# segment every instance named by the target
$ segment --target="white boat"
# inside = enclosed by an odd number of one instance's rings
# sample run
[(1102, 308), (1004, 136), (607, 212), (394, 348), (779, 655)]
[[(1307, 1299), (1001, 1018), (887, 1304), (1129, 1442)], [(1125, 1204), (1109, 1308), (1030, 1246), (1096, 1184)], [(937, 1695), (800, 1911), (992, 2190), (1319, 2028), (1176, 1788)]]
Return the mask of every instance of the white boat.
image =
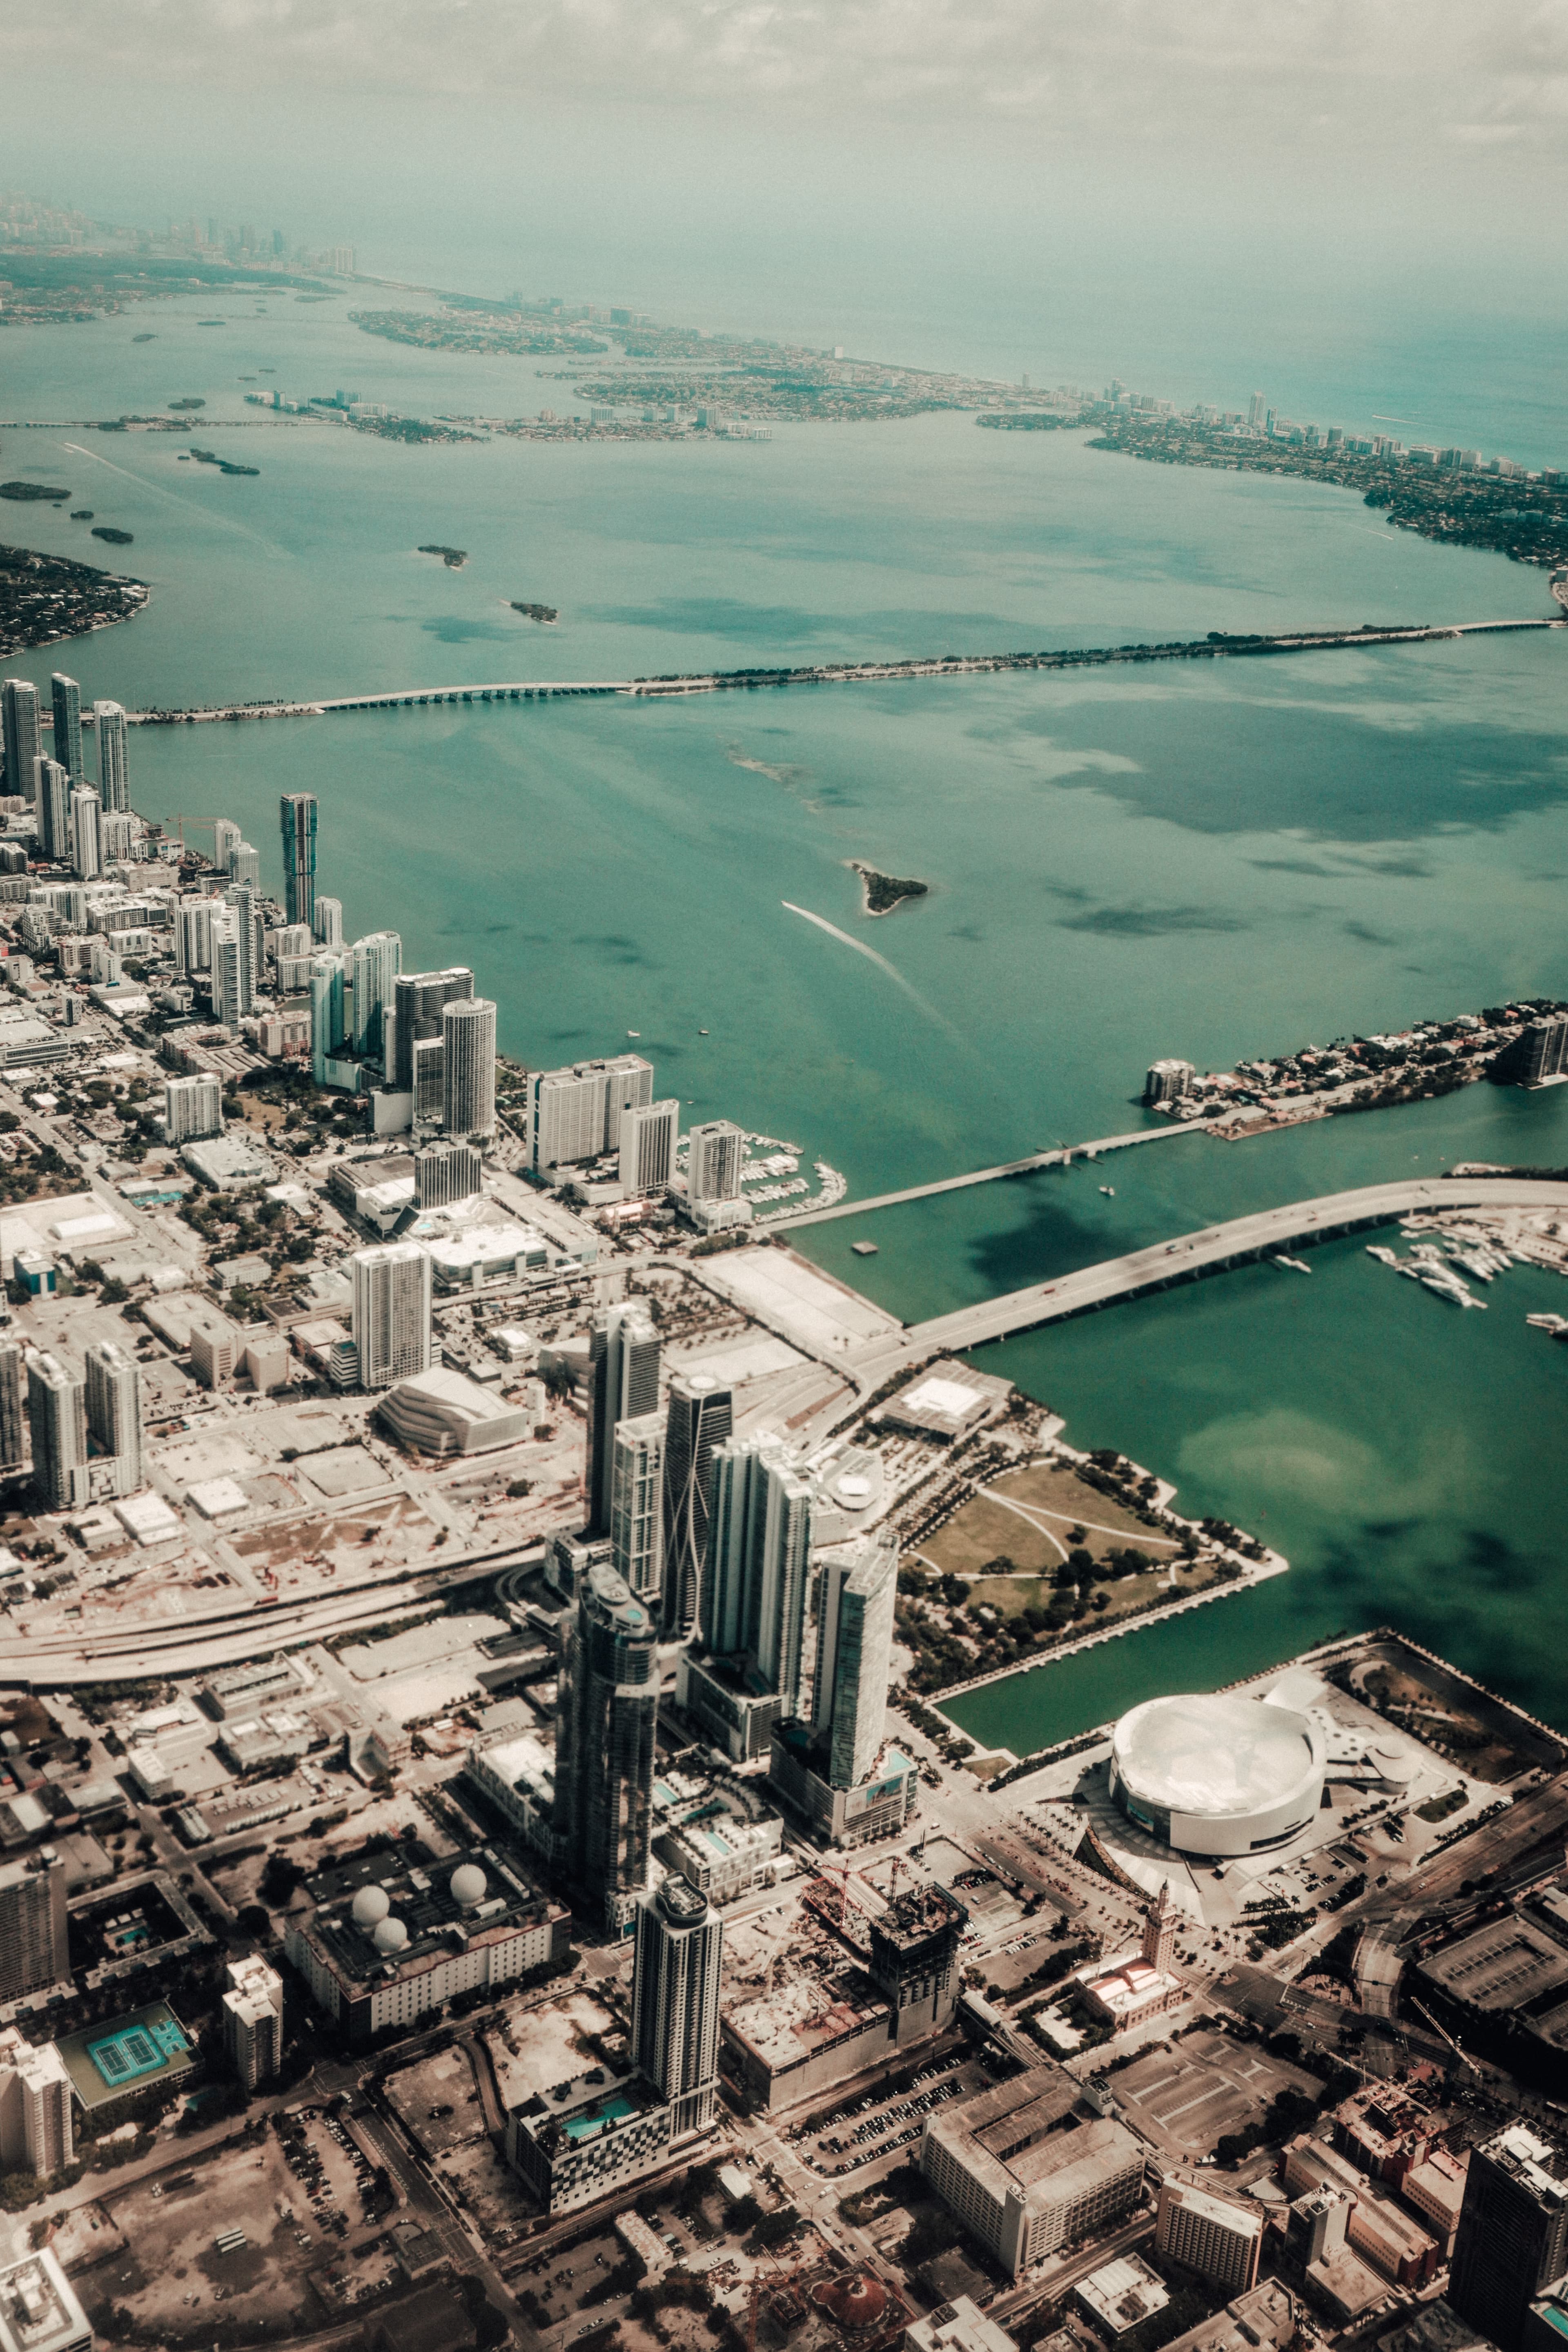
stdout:
[(1100, 1193), (1108, 1197), (1114, 1197), (1114, 1188), (1108, 1185), (1103, 1185), (1099, 1188)]
[(1310, 1275), (1312, 1269), (1309, 1265), (1299, 1259), (1277, 1254), (1270, 1262), (1279, 1267), (1299, 1272), (1305, 1275)]
[(1568, 1320), (1552, 1313), (1527, 1314), (1526, 1320), (1528, 1326), (1556, 1334), (1568, 1329)]
[(1383, 1245), (1372, 1244), (1367, 1246), (1367, 1254), (1384, 1265), (1398, 1268), (1400, 1262), (1395, 1253)]

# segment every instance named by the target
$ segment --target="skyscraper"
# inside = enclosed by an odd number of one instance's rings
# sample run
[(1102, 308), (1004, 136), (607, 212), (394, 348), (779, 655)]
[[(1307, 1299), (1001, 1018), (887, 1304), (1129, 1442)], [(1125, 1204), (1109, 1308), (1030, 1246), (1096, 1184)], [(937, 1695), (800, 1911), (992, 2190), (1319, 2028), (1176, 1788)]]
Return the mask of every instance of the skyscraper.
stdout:
[(219, 818), (214, 824), (215, 847), (214, 852), (214, 868), (220, 881), (226, 882), (233, 878), (234, 854), (243, 837), (243, 828), (230, 821)]
[(52, 1509), (80, 1507), (89, 1500), (84, 1382), (51, 1354), (44, 1351), (28, 1360), (27, 1406), (34, 1482)]
[(24, 1351), (20, 1341), (0, 1337), (0, 1470), (19, 1467), (25, 1457), (23, 1390)]
[(802, 1712), (807, 1701), (804, 1685), (810, 1558), (812, 1487), (775, 1437), (762, 1433), (719, 1445), (713, 1456), (711, 1524), (702, 1582), (700, 1621), (703, 1641), (717, 1656), (746, 1655), (763, 1689), (782, 1696), (786, 1717)]
[(604, 1535), (609, 1532), (612, 1493), (614, 1429), (619, 1421), (654, 1412), (658, 1400), (660, 1343), (645, 1302), (636, 1300), (614, 1305), (596, 1317), (591, 1332), (587, 1448), (587, 1499), (590, 1534)]
[(382, 1056), (384, 1013), (394, 1002), (394, 992), (401, 961), (401, 938), (395, 931), (385, 930), (367, 935), (353, 943), (346, 955), (345, 986), (353, 988), (350, 1040), (356, 1054), (379, 1062)]
[(32, 802), (35, 791), (34, 762), (41, 754), (41, 735), (37, 688), (30, 681), (10, 677), (0, 685), (0, 731), (3, 735), (5, 793)]
[(289, 922), (313, 922), (315, 901), (316, 848), (318, 802), (314, 794), (292, 793), (280, 796), (280, 814), (285, 883), (286, 919)]
[(58, 2172), (74, 2158), (73, 2098), (71, 2080), (54, 2043), (30, 2044), (18, 2028), (8, 2027), (0, 2032), (0, 2164), (6, 2172), (30, 2172), (43, 2180)]
[(66, 770), (74, 783), (84, 780), (80, 695), (79, 684), (62, 673), (54, 673), (51, 679), (54, 726), (53, 730), (54, 757)]
[(235, 845), (231, 854), (230, 878), (233, 883), (243, 885), (256, 891), (259, 891), (259, 853), (254, 845), (242, 839)]
[(96, 733), (100, 794), (105, 812), (124, 813), (129, 809), (128, 766), (128, 730), (124, 709), (113, 700), (95, 700), (93, 707)]
[(445, 1109), (445, 1045), (441, 1038), (415, 1040), (411, 1054), (412, 1122), (416, 1134), (427, 1133), (441, 1127)]
[(482, 1160), (479, 1152), (469, 1144), (441, 1139), (431, 1142), (414, 1153), (416, 1205), (420, 1208), (439, 1207), (474, 1196), (482, 1189)]
[(85, 1354), (87, 1433), (114, 1465), (112, 1479), (102, 1480), (118, 1495), (132, 1495), (143, 1486), (140, 1372), (136, 1359), (116, 1341), (105, 1341), (88, 1346)]
[(201, 1072), (166, 1078), (164, 1082), (164, 1118), (166, 1140), (172, 1146), (223, 1132), (222, 1082), (216, 1072)]
[(1568, 2150), (1517, 2123), (1472, 2147), (1451, 2267), (1447, 2300), (1464, 2320), (1504, 2352), (1518, 2352), (1530, 2303), (1568, 2268)]
[(619, 1181), (631, 1195), (658, 1195), (667, 1190), (673, 1173), (679, 1107), (678, 1098), (667, 1098), (622, 1111), (619, 1136)]
[(527, 1091), (527, 1134), (530, 1166), (537, 1172), (591, 1160), (619, 1148), (622, 1112), (652, 1103), (653, 1066), (638, 1055), (626, 1055), (611, 1059), (584, 1062), (554, 1071), (532, 1073)]
[(598, 1905), (608, 1927), (624, 1928), (637, 1897), (647, 1885), (651, 1850), (653, 1772), (658, 1691), (657, 1631), (651, 1614), (608, 1564), (594, 1563), (583, 1576), (563, 1649), (559, 1687), (554, 1823), (560, 1851)]
[(715, 1448), (729, 1440), (732, 1426), (732, 1394), (711, 1375), (699, 1371), (672, 1377), (668, 1392), (662, 1499), (663, 1567), (659, 1610), (661, 1630), (667, 1639), (687, 1639), (696, 1631), (709, 1539)]
[(672, 1872), (653, 1895), (643, 1895), (637, 1903), (630, 2051), (634, 2063), (671, 2108), (671, 2141), (708, 2128), (714, 2120), (718, 2084), (719, 2008), (723, 1933), (721, 1918), (710, 1909), (706, 1896), (683, 1875)]
[(413, 1047), (416, 1042), (442, 1038), (442, 1014), (446, 1003), (473, 997), (473, 973), (468, 967), (454, 968), (413, 973), (399, 972), (395, 984), (395, 1029), (393, 1058), (387, 1069), (388, 1083), (400, 1092), (413, 1090)]
[(326, 1084), (326, 1061), (337, 1054), (344, 1039), (344, 961), (341, 953), (317, 955), (310, 967), (311, 1046), (313, 1076), (318, 1086)]
[(72, 791), (70, 797), (70, 824), (73, 866), (82, 880), (96, 879), (102, 871), (102, 806), (98, 793), (82, 787)]
[(69, 859), (71, 847), (69, 826), (69, 777), (64, 766), (51, 758), (41, 756), (34, 761), (34, 798), (37, 845), (46, 863), (64, 863)]
[(258, 1955), (226, 1964), (227, 1988), (223, 1998), (224, 2048), (237, 2079), (249, 2091), (278, 2074), (283, 2053), (283, 1988), (280, 1977)]
[(212, 962), (211, 929), (213, 910), (223, 903), (216, 898), (182, 899), (175, 905), (173, 940), (176, 970), (188, 975), (210, 971)]
[(739, 1198), (746, 1150), (746, 1132), (731, 1121), (716, 1120), (691, 1127), (689, 1139), (688, 1194), (693, 1204)]
[(353, 1287), (353, 1336), (357, 1351), (360, 1386), (376, 1391), (426, 1371), (430, 1367), (432, 1346), (431, 1323), (432, 1276), (430, 1258), (416, 1244), (406, 1243), (374, 1246), (353, 1253), (349, 1261)]
[(657, 1412), (618, 1422), (612, 1440), (610, 1533), (613, 1566), (636, 1597), (654, 1612), (658, 1608), (663, 1555), (661, 1502), (665, 1425)]
[(66, 1864), (48, 1849), (0, 1866), (0, 2002), (8, 2002), (70, 1980), (67, 1909)]
[(225, 904), (215, 906), (211, 921), (212, 994), (214, 1020), (231, 1033), (237, 1032), (241, 1020), (252, 1010), (252, 944), (250, 925), (245, 909)]
[(852, 1789), (868, 1779), (884, 1738), (897, 1580), (898, 1550), (895, 1538), (879, 1531), (821, 1553), (817, 1594), (817, 1642), (811, 1717), (814, 1738), (825, 1747), (825, 1780), (835, 1790)]
[(316, 898), (311, 924), (315, 939), (326, 949), (334, 950), (342, 947), (343, 940), (342, 903), (335, 898), (322, 897)]
[(493, 1135), (495, 1129), (496, 1004), (490, 1000), (473, 998), (448, 1002), (441, 1013), (444, 1055), (444, 1125), (449, 1137), (478, 1140)]

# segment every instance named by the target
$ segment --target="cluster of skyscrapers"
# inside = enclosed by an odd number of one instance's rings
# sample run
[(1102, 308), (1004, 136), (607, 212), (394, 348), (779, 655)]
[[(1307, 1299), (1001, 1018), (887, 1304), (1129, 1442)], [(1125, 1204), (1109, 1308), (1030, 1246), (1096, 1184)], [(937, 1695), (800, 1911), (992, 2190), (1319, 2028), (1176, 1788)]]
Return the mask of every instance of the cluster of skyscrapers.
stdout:
[(129, 817), (126, 715), (121, 706), (110, 700), (93, 704), (98, 772), (96, 785), (89, 782), (84, 764), (81, 700), (79, 682), (58, 672), (52, 678), (53, 755), (44, 753), (37, 692), (30, 681), (14, 677), (0, 683), (0, 735), (5, 755), (5, 790), (35, 807), (37, 838), (43, 857), (70, 866), (81, 880), (95, 879), (122, 847), (109, 819)]
[(133, 1494), (142, 1486), (141, 1381), (136, 1357), (112, 1339), (89, 1345), (79, 1376), (50, 1352), (25, 1350), (19, 1340), (0, 1339), (0, 1469), (14, 1469), (22, 1464), (24, 1415), (30, 1438), (34, 1479), (50, 1509), (83, 1508), (91, 1502)]

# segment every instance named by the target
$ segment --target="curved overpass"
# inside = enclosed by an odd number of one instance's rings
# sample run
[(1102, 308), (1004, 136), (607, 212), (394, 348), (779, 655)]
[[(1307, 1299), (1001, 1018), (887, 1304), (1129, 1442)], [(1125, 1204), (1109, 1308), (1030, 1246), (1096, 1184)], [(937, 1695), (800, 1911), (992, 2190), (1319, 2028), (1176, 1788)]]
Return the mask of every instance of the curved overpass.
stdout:
[(964, 1349), (1275, 1254), (1397, 1221), (1415, 1210), (1521, 1206), (1568, 1209), (1568, 1182), (1503, 1178), (1405, 1181), (1309, 1199), (1229, 1221), (909, 1328), (903, 1349), (925, 1353)]

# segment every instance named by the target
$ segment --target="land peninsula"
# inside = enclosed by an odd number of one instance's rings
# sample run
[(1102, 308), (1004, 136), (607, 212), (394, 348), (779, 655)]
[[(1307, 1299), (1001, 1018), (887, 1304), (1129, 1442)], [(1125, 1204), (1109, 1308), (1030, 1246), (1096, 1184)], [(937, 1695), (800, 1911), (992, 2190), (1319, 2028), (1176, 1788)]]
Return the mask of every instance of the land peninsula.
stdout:
[(0, 658), (7, 659), (21, 650), (58, 642), (129, 619), (145, 604), (150, 591), (141, 583), (114, 576), (88, 565), (15, 547), (0, 546)]

